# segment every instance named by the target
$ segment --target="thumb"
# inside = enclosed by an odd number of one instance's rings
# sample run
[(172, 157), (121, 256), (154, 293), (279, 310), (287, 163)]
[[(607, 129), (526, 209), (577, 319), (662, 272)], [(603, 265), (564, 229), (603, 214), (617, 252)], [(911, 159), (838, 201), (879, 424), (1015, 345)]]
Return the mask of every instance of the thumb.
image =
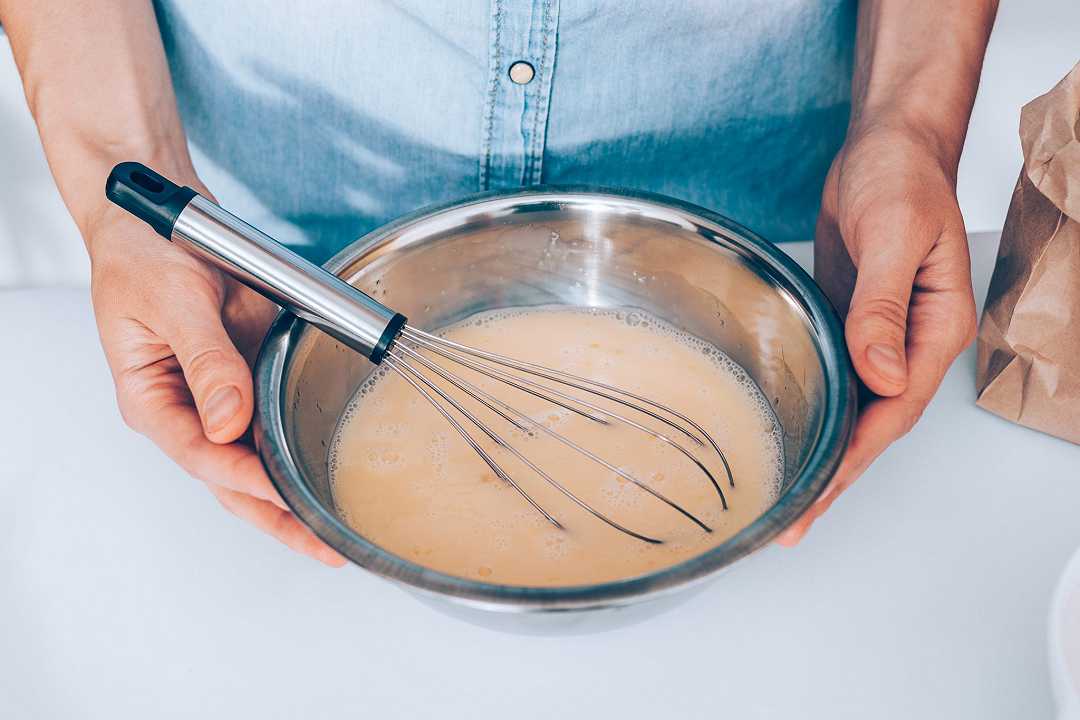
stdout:
[(884, 396), (900, 395), (907, 387), (908, 377), (905, 341), (909, 303), (918, 262), (903, 256), (910, 254), (892, 248), (879, 250), (875, 247), (875, 252), (864, 254), (858, 265), (858, 271), (846, 321), (845, 332), (848, 346), (855, 369), (863, 383), (874, 393)]
[(193, 310), (188, 306), (183, 315), (172, 325), (169, 341), (180, 365), (196, 406), (206, 437), (214, 443), (229, 443), (240, 437), (247, 429), (253, 413), (253, 389), (250, 369), (230, 338), (223, 325), (219, 309), (210, 304)]

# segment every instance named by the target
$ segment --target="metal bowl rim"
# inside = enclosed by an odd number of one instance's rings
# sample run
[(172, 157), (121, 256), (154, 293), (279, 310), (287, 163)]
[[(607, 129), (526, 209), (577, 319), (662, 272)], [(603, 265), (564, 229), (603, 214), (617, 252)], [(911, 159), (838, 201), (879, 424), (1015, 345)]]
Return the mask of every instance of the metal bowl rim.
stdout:
[(308, 324), (283, 310), (273, 322), (259, 352), (254, 371), (256, 405), (252, 431), (261, 460), (272, 482), (288, 506), (317, 536), (354, 563), (378, 575), (469, 606), (498, 611), (561, 611), (622, 605), (667, 594), (695, 583), (765, 546), (809, 508), (825, 488), (839, 464), (850, 439), (856, 413), (855, 383), (839, 318), (820, 288), (790, 257), (758, 235), (726, 217), (696, 205), (654, 193), (614, 188), (552, 185), (480, 193), (456, 201), (429, 206), (377, 228), (342, 249), (323, 266), (337, 274), (382, 241), (405, 228), (445, 214), (487, 204), (501, 208), (548, 203), (580, 203), (591, 199), (638, 203), (681, 212), (697, 225), (719, 231), (726, 241), (750, 254), (795, 288), (795, 298), (815, 329), (816, 346), (823, 364), (826, 389), (821, 432), (798, 477), (766, 513), (720, 545), (676, 565), (631, 578), (588, 585), (549, 587), (510, 586), (467, 579), (426, 568), (389, 552), (363, 538), (322, 505), (305, 482), (288, 445), (281, 411), (286, 401), (284, 379), (291, 368), (292, 349)]

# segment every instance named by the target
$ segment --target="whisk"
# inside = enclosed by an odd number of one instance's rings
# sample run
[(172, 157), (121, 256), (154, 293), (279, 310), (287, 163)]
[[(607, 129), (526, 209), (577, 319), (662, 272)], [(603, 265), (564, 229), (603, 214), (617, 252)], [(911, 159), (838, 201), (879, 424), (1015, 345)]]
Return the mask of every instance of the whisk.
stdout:
[[(689, 510), (612, 462), (502, 400), (446, 366), (432, 361), (425, 352), (601, 425), (621, 424), (675, 449), (714, 488), (724, 511), (729, 507), (722, 485), (736, 486), (730, 465), (720, 446), (699, 424), (675, 409), (625, 389), (555, 369), (456, 343), (408, 325), (406, 317), (295, 253), (190, 188), (178, 186), (142, 164), (127, 161), (114, 167), (105, 186), (108, 199), (149, 224), (161, 235), (232, 276), (379, 365), (385, 365), (425, 398), (492, 470), (553, 526), (563, 529), (561, 521), (539, 504), (482, 445), (476, 433), (489, 439), (586, 512), (615, 529), (646, 543), (661, 544), (663, 540), (629, 528), (590, 504), (536, 464), (447, 389), (462, 393), (515, 429), (529, 435), (544, 434), (640, 489), (706, 532), (713, 529)], [(723, 469), (722, 483), (687, 445), (717, 457)], [(663, 431), (648, 426), (655, 422)]]

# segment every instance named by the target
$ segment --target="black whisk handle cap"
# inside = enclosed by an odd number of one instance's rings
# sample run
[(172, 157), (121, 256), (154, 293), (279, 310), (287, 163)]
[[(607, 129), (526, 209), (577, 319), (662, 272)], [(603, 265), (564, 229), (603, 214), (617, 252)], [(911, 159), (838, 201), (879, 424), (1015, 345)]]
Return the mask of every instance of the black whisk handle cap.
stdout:
[(171, 241), (173, 228), (179, 215), (197, 193), (192, 188), (176, 184), (139, 162), (122, 162), (113, 168), (107, 179), (105, 193), (109, 200), (149, 224), (158, 233)]

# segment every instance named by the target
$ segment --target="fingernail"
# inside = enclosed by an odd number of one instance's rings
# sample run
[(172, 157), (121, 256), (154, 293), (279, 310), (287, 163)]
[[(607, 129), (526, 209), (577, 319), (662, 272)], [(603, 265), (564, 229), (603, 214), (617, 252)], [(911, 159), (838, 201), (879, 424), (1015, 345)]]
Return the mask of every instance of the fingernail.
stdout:
[(324, 548), (320, 553), (320, 561), (329, 566), (337, 568), (343, 566), (346, 561), (340, 554), (329, 548)]
[(241, 397), (238, 389), (234, 386), (227, 386), (218, 389), (211, 395), (204, 408), (204, 422), (207, 432), (212, 433), (224, 428), (239, 411), (241, 403)]
[(871, 344), (866, 351), (867, 359), (876, 370), (887, 378), (899, 382), (906, 381), (906, 369), (904, 360), (894, 347), (882, 344)]
[(789, 528), (777, 536), (777, 542), (786, 547), (793, 547), (799, 543), (805, 533), (805, 529), (796, 526)]

